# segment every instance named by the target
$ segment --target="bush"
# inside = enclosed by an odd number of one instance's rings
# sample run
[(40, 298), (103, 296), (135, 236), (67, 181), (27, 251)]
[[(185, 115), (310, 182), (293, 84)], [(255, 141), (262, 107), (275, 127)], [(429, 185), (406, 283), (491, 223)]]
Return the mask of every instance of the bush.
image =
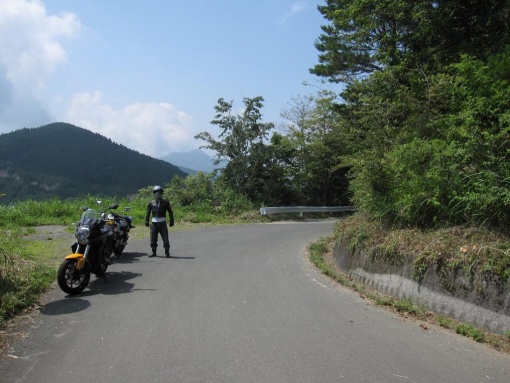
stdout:
[[(360, 153), (354, 162), (353, 180), (351, 184), (355, 202), (359, 208), (399, 226), (416, 225), (422, 227), (465, 224), (486, 225), (504, 227), (510, 224), (510, 128), (510, 114), (507, 107), (510, 103), (509, 68), (494, 64), (494, 68), (480, 61), (465, 57), (458, 63), (445, 68), (443, 72), (427, 77), (427, 86), (417, 86), (411, 81), (406, 92), (403, 85), (393, 93), (395, 100), (381, 100), (392, 106), (401, 104), (412, 105), (422, 100), (424, 104), (421, 111), (416, 111), (413, 118), (395, 120), (393, 126), (387, 127), (378, 122), (366, 127), (367, 131), (384, 129), (393, 142), (383, 141)], [(510, 54), (505, 54), (498, 60), (489, 62), (510, 62)]]

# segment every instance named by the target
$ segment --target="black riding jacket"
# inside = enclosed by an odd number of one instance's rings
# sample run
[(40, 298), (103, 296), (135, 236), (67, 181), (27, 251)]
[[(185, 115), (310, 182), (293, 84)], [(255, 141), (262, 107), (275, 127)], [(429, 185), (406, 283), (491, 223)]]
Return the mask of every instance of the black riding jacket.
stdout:
[(159, 202), (159, 208), (157, 200), (153, 200), (148, 204), (146, 213), (145, 222), (147, 225), (150, 221), (150, 216), (155, 217), (161, 217), (166, 218), (166, 212), (168, 212), (170, 221), (170, 225), (174, 226), (174, 218), (172, 209), (169, 201), (162, 198)]

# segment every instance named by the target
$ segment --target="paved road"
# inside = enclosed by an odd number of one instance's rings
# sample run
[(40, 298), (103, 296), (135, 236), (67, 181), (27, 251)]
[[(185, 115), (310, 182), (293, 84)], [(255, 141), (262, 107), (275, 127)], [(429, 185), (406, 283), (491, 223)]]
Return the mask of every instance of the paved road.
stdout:
[(147, 258), (147, 240), (129, 243), (123, 258), (109, 269), (111, 283), (93, 279), (88, 290), (78, 297), (68, 297), (58, 289), (52, 290), (43, 300), (42, 312), (33, 319), (26, 337), (14, 344), (9, 357), (0, 361), (0, 382), (57, 383), (82, 382), (85, 377), (98, 382), (127, 383), (150, 382), (160, 383), (179, 382), (293, 382), (437, 382), (446, 383), (473, 382), (510, 383), (510, 358), (475, 342), (435, 327), (425, 331), (417, 322), (402, 319), (363, 300), (354, 293), (329, 281), (311, 266), (304, 252), (305, 244), (332, 231), (333, 220), (302, 223), (286, 223), (225, 226), (171, 233), (172, 258)]

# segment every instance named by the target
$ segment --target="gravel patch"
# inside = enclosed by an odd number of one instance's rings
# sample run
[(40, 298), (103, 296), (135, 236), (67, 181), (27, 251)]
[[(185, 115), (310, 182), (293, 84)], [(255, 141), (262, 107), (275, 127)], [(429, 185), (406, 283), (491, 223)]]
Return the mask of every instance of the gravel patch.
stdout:
[(53, 225), (44, 225), (38, 226), (33, 227), (36, 231), (36, 233), (32, 233), (27, 235), (27, 239), (32, 240), (51, 240), (69, 238), (67, 239), (73, 240), (74, 238), (73, 233), (68, 231), (69, 226)]

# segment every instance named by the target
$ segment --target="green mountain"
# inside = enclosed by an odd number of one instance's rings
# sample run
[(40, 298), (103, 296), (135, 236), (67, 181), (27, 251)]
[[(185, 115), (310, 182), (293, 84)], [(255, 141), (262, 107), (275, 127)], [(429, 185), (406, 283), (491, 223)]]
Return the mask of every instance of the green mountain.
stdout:
[(0, 204), (30, 199), (39, 200), (58, 197), (62, 199), (87, 195), (124, 197), (136, 193), (139, 189), (156, 184), (165, 184), (176, 175), (185, 177), (186, 173), (170, 163), (139, 153), (100, 135), (67, 123), (54, 123), (37, 128), (25, 128), (0, 135)]

